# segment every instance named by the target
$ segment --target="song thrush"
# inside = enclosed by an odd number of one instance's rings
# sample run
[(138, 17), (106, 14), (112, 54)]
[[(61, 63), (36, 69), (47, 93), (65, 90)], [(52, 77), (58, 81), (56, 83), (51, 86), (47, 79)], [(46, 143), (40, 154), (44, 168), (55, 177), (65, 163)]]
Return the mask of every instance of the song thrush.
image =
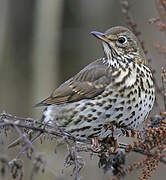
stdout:
[(100, 140), (112, 134), (110, 129), (105, 130), (104, 125), (107, 123), (114, 122), (123, 126), (134, 129), (139, 127), (147, 117), (154, 104), (155, 96), (155, 92), (153, 79), (151, 71), (147, 65), (146, 59), (143, 51), (135, 35), (131, 31), (124, 27), (112, 27), (104, 33), (94, 31), (90, 33), (102, 41), (105, 56), (102, 58), (95, 61), (88, 65), (77, 74), (58, 87), (51, 95), (36, 106), (47, 106), (43, 113), (45, 122), (54, 121), (60, 126), (81, 140), (92, 137), (96, 137)]

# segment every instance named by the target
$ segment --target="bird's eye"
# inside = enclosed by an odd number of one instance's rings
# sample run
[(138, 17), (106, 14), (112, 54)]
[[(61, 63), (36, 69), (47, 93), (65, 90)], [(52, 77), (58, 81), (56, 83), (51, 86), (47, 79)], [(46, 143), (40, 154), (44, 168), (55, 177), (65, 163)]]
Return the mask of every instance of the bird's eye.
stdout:
[(127, 41), (125, 37), (119, 37), (118, 40), (118, 42), (122, 44), (126, 42)]

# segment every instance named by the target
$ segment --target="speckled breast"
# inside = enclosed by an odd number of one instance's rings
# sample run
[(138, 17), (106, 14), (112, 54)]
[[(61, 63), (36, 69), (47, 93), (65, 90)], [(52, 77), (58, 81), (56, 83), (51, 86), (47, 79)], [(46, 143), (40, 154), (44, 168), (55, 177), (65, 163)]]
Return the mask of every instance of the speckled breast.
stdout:
[(120, 73), (116, 74), (112, 74), (112, 83), (106, 87), (105, 91), (101, 94), (92, 99), (86, 99), (71, 103), (59, 105), (53, 105), (48, 107), (44, 113), (45, 117), (45, 122), (49, 120), (56, 120), (57, 124), (63, 127), (68, 131), (77, 137), (83, 139), (93, 136), (97, 136), (99, 139), (107, 136), (112, 132), (104, 129), (104, 124), (108, 122), (115, 122), (123, 126), (135, 129), (146, 119), (151, 109), (152, 109), (155, 98), (155, 92), (153, 80), (151, 72), (149, 68), (143, 65), (139, 65), (131, 63), (127, 69), (119, 69)]

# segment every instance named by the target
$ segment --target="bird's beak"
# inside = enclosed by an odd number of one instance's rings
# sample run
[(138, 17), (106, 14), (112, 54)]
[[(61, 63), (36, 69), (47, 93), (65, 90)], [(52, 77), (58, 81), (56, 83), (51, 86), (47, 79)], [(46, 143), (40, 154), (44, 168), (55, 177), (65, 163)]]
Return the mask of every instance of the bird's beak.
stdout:
[(109, 40), (105, 35), (105, 34), (100, 32), (94, 31), (93, 31), (90, 33), (99, 39), (106, 42), (109, 42)]

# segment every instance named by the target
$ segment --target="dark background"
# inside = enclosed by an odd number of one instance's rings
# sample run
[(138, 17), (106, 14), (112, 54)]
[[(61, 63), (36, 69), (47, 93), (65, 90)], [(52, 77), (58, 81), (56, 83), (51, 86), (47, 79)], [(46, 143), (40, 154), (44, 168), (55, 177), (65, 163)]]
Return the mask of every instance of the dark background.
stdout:
[[(94, 30), (103, 32), (113, 26), (121, 25), (126, 26), (125, 19), (122, 13), (121, 8), (120, 1), (116, 0), (25, 0), (0, 0), (0, 112), (4, 110), (12, 114), (25, 117), (40, 118), (42, 109), (33, 108), (33, 105), (44, 99), (61, 83), (66, 80), (80, 70), (86, 65), (92, 61), (103, 56), (103, 54), (100, 42), (89, 33)], [(161, 87), (160, 70), (161, 66), (166, 64), (165, 57), (157, 53), (153, 43), (159, 42), (164, 45), (166, 38), (165, 34), (160, 32), (157, 27), (148, 23), (148, 19), (158, 16), (155, 0), (134, 0), (130, 1), (132, 6), (131, 13), (138, 26), (138, 30), (141, 31), (141, 37), (145, 42), (146, 47), (148, 51), (148, 58), (152, 58), (151, 67), (156, 70), (156, 80)], [(58, 180), (65, 179), (74, 179), (69, 175), (73, 173), (67, 169), (62, 175), (61, 170), (63, 167), (63, 160), (64, 154), (59, 152), (55, 155), (53, 151), (54, 146), (54, 142), (48, 142), (43, 145), (37, 145), (40, 151), (44, 153), (48, 161), (45, 174), (37, 177), (34, 179), (54, 179)], [(82, 172), (83, 179), (109, 179), (111, 173), (103, 174), (102, 170), (97, 167), (97, 159), (91, 160), (87, 157), (86, 167)], [(158, 99), (159, 106), (154, 107), (153, 113), (156, 113), (163, 109), (163, 103), (162, 98), (159, 94)], [(165, 179), (162, 175), (163, 171), (160, 171), (160, 180)], [(134, 174), (127, 179), (133, 179), (137, 176)], [(28, 180), (28, 171), (26, 171), (27, 177), (24, 178)], [(159, 174), (154, 174), (154, 180)], [(27, 160), (27, 167), (31, 165)], [(61, 146), (60, 151), (65, 150)], [(7, 142), (12, 140), (8, 137)], [(132, 163), (132, 156), (130, 160)]]

